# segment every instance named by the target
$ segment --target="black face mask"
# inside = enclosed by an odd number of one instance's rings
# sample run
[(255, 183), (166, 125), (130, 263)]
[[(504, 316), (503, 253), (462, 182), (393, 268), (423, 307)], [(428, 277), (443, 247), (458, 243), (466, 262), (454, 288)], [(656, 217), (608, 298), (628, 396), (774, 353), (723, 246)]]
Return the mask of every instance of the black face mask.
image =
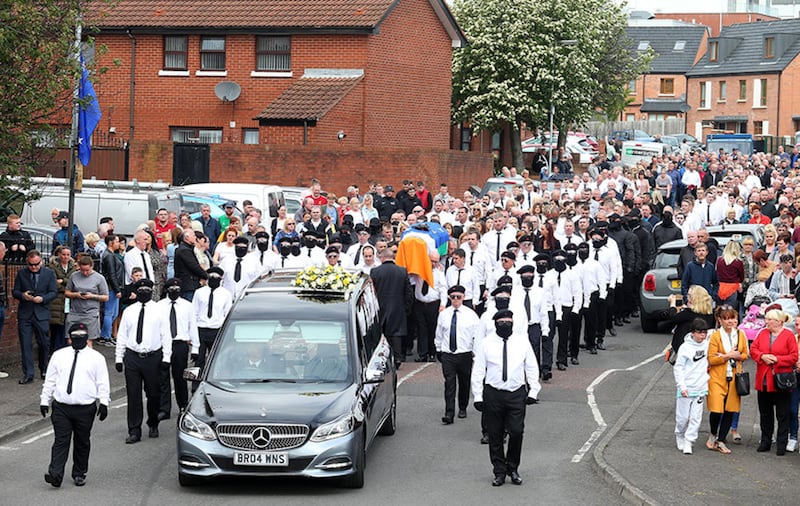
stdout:
[(604, 242), (603, 240), (592, 240), (592, 244), (595, 249), (599, 249), (603, 247), (605, 243)]
[(70, 335), (71, 343), (72, 348), (76, 350), (84, 349), (87, 345), (88, 338), (88, 334), (85, 332), (77, 332)]
[(566, 259), (566, 262), (568, 266), (572, 267), (576, 265), (577, 263), (577, 252), (573, 253), (569, 253)]
[(264, 239), (258, 239), (256, 243), (257, 249), (262, 252), (264, 252), (268, 250), (270, 246), (269, 241)]
[(662, 216), (662, 222), (665, 226), (670, 225), (672, 224), (673, 220), (673, 214), (670, 212), (664, 212)]
[(136, 290), (137, 301), (144, 303), (148, 302), (148, 301), (152, 300), (152, 292), (153, 294), (152, 288), (140, 288)]
[(180, 295), (180, 288), (176, 287), (174, 288), (168, 288), (167, 291), (167, 296), (168, 296), (170, 300), (174, 301), (178, 299)]
[(533, 285), (533, 276), (521, 276), (521, 283), (523, 287), (528, 288), (532, 287)]
[(286, 257), (290, 255), (291, 251), (291, 246), (287, 244), (283, 244), (281, 245), (280, 245), (279, 249), (281, 256)]
[(221, 277), (215, 276), (213, 276), (208, 278), (208, 282), (207, 283), (209, 287), (213, 290), (217, 288), (221, 285)]
[(311, 237), (308, 237), (304, 239), (304, 244), (306, 247), (310, 249), (316, 246), (317, 242), (315, 238)]
[(589, 250), (587, 249), (579, 249), (578, 251), (578, 255), (581, 260), (585, 261), (589, 256)]
[(565, 271), (567, 266), (565, 260), (554, 260), (554, 267), (557, 272), (563, 272)]
[(510, 298), (508, 297), (496, 297), (495, 300), (495, 305), (498, 310), (503, 310), (508, 308), (509, 306)]
[(536, 268), (537, 273), (542, 274), (546, 273), (548, 268), (549, 267), (545, 264), (543, 264), (537, 263)]
[(622, 223), (619, 221), (613, 221), (609, 223), (609, 229), (614, 230), (618, 230), (622, 227)]
[(494, 323), (497, 335), (503, 339), (508, 339), (512, 335), (513, 331), (513, 323), (505, 321), (498, 321)]
[(629, 227), (631, 228), (635, 228), (639, 226), (640, 225), (640, 221), (639, 218), (630, 218), (628, 222)]
[(248, 249), (246, 245), (241, 245), (243, 246), (236, 246), (235, 249), (235, 254), (237, 258), (241, 258), (245, 257), (247, 253), (247, 249)]

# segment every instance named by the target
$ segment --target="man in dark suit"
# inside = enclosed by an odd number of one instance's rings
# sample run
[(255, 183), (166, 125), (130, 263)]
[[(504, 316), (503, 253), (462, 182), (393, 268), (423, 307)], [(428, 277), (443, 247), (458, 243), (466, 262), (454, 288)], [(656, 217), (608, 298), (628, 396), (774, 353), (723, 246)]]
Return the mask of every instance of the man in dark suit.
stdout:
[(195, 232), (191, 229), (186, 229), (181, 235), (181, 241), (175, 252), (175, 258), (174, 265), (175, 277), (180, 280), (182, 289), (181, 297), (189, 301), (193, 300), (194, 293), (200, 286), (200, 280), (208, 277), (206, 273), (201, 266), (194, 253), (194, 244), (196, 239)]
[(404, 355), (402, 348), (404, 337), (408, 335), (407, 317), (413, 304), (414, 296), (406, 269), (394, 264), (394, 253), (391, 248), (387, 248), (379, 253), (381, 265), (371, 270), (370, 275), (374, 284), (380, 308), (380, 317), (383, 334), (390, 340), (395, 356), (395, 362), (398, 367)]
[(29, 251), (26, 256), (27, 269), (22, 269), (18, 272), (12, 294), (19, 302), (17, 319), (22, 361), (23, 378), (19, 380), (19, 384), (30, 384), (33, 380), (35, 371), (33, 359), (33, 335), (36, 336), (38, 347), (38, 362), (42, 379), (44, 379), (50, 350), (48, 333), (50, 313), (50, 303), (57, 296), (56, 278), (54, 272), (48, 268), (43, 266), (41, 254), (35, 249)]

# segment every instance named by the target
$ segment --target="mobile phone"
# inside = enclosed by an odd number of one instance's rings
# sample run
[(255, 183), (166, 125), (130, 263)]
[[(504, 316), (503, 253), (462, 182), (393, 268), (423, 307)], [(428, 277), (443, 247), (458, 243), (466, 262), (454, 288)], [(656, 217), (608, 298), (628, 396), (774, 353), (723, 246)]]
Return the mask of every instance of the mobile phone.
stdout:
[(676, 301), (675, 300), (676, 307), (682, 307), (684, 302), (682, 296), (677, 296)]

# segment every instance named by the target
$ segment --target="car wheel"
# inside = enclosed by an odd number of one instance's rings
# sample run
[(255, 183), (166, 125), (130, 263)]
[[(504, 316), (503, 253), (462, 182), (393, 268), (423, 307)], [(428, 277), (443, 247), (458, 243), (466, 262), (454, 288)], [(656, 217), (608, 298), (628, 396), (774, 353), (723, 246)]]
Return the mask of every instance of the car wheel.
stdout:
[(397, 401), (396, 394), (395, 394), (390, 411), (389, 416), (385, 419), (378, 432), (379, 435), (386, 436), (390, 436), (395, 434), (397, 424), (396, 419)]
[(658, 328), (658, 320), (649, 318), (647, 316), (644, 312), (642, 312), (640, 318), (641, 327), (643, 332), (648, 333), (653, 333), (657, 332)]
[(199, 485), (204, 483), (204, 479), (199, 477), (178, 472), (178, 478), (179, 484), (184, 487), (195, 486)]
[[(364, 436), (362, 436), (360, 445), (357, 449), (354, 458), (353, 473), (350, 475), (341, 479), (340, 482), (341, 486), (347, 488), (363, 488), (364, 484), (364, 476), (366, 459), (365, 452), (366, 452)], [(366, 434), (365, 427), (362, 426), (363, 434)]]

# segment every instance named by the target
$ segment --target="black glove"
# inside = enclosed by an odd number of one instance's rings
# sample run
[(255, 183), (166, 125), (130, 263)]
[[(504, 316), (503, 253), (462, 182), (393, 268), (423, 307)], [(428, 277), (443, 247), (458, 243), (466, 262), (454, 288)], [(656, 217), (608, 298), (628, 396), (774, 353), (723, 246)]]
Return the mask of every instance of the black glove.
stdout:
[(475, 401), (473, 405), (476, 410), (480, 412), (483, 412), (484, 405), (483, 401)]
[(116, 363), (115, 366), (116, 371), (119, 373), (121, 373), (123, 370), (123, 364), (121, 363)]
[(197, 366), (198, 364), (199, 355), (197, 353), (193, 353), (190, 357), (191, 358), (191, 362), (193, 366)]
[(107, 418), (108, 414), (108, 408), (106, 405), (100, 404), (98, 410), (98, 417), (100, 421), (104, 421)]
[(437, 361), (441, 363), (442, 361), (442, 352), (436, 352), (436, 355)]
[(161, 362), (160, 367), (161, 371), (169, 371), (171, 366), (172, 365), (168, 362)]
[(49, 410), (49, 406), (47, 405), (40, 405), (40, 410), (42, 417), (47, 417)]
[(529, 405), (538, 404), (538, 399), (530, 397), (527, 397), (526, 400), (526, 404)]

